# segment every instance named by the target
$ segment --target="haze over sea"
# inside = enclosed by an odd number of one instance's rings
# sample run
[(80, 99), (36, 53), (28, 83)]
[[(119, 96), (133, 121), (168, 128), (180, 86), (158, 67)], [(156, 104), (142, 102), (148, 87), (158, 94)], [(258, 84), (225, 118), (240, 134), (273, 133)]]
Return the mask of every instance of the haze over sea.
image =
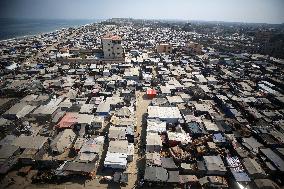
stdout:
[(74, 20), (70, 19), (66, 20), (62, 19), (22, 19), (4, 18), (0, 18), (0, 40), (2, 40), (33, 35), (50, 32), (61, 29), (61, 28), (76, 27), (87, 24), (93, 23), (98, 21), (100, 20), (92, 19), (86, 19), (82, 20), (80, 19)]

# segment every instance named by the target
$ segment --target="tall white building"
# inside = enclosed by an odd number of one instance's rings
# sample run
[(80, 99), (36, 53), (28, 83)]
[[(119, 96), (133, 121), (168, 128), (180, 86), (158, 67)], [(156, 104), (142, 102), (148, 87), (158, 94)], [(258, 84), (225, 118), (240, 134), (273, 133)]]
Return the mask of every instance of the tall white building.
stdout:
[(123, 58), (123, 49), (121, 43), (122, 39), (118, 36), (106, 35), (108, 36), (103, 37), (102, 39), (102, 43), (104, 55), (105, 60), (106, 59), (119, 59)]

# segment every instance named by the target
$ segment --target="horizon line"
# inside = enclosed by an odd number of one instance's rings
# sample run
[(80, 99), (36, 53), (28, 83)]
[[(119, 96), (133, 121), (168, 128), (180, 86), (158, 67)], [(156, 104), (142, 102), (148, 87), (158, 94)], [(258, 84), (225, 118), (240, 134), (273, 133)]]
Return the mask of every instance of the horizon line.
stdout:
[(120, 17), (102, 18), (41, 18), (23, 17), (0, 17), (0, 19), (17, 19), (22, 20), (26, 19), (33, 20), (102, 20), (121, 19), (126, 19), (141, 20), (145, 20), (168, 21), (181, 21), (198, 22), (202, 22), (221, 23), (231, 23), (250, 24), (258, 24), (277, 25), (283, 25), (284, 23), (284, 22), (280, 23), (275, 23), (261, 22), (257, 22), (239, 21), (231, 21), (213, 20), (202, 20), (194, 19), (176, 18), (144, 18), (126, 17)]

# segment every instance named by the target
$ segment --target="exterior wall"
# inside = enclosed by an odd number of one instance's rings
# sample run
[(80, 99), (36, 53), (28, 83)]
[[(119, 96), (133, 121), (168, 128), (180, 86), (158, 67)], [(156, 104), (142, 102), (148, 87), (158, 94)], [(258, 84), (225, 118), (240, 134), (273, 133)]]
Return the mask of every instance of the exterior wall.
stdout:
[(110, 38), (103, 38), (102, 41), (103, 50), (104, 54), (104, 58), (107, 59), (123, 58), (123, 49), (121, 45), (121, 40), (113, 40)]
[(92, 125), (93, 126), (96, 128), (102, 128), (103, 126), (103, 122), (93, 122)]
[(109, 112), (97, 112), (97, 115), (101, 116), (105, 116), (103, 117), (108, 116)]
[(158, 145), (146, 145), (146, 152), (160, 152), (160, 151), (162, 147)]
[(160, 44), (156, 46), (157, 53), (164, 53), (168, 54), (172, 53), (172, 45), (168, 44)]
[(117, 169), (126, 169), (126, 166), (121, 164), (117, 164), (113, 163), (114, 164), (104, 164), (105, 169), (106, 168)]
[(178, 122), (178, 118), (160, 118), (161, 121), (164, 121), (168, 123), (177, 123)]
[(222, 176), (226, 174), (226, 171), (214, 170), (207, 170), (206, 173), (206, 175), (221, 175)]
[(185, 47), (184, 46), (184, 50), (190, 53), (202, 54), (202, 45), (201, 45), (197, 43), (194, 43), (190, 42), (192, 43), (187, 43)]

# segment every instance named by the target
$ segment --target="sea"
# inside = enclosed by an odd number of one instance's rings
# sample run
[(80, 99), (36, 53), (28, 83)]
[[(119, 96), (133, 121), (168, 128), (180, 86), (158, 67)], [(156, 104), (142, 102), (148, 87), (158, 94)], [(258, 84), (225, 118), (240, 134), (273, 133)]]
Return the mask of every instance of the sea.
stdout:
[(5, 40), (14, 38), (18, 38), (46, 33), (62, 29), (62, 28), (77, 27), (88, 24), (95, 23), (100, 21), (102, 20), (94, 19), (75, 19), (77, 20), (71, 19), (24, 19), (4, 18), (0, 18), (0, 40)]

